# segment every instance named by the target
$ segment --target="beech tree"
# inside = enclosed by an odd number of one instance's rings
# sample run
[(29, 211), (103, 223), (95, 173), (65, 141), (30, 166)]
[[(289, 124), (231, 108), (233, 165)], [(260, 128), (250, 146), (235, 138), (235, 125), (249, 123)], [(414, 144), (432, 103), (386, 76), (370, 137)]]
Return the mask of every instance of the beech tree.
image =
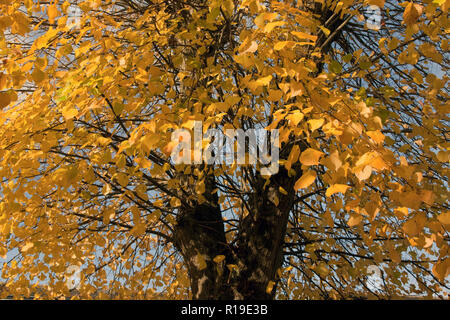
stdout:
[[(450, 271), (448, 182), (450, 150), (448, 127), (448, 1), (341, 0), (268, 1), (256, 0), (108, 0), (76, 1), (0, 0), (0, 254), (3, 258), (1, 295), (28, 296), (33, 292), (36, 298), (58, 298), (70, 295), (76, 298), (167, 299), (317, 299), (392, 298), (407, 295), (447, 298)], [(212, 128), (225, 133), (227, 129), (256, 129), (279, 130), (279, 170), (270, 176), (262, 173), (263, 164), (211, 163), (176, 164), (171, 155), (178, 142), (172, 140), (172, 132), (182, 128), (192, 133), (196, 123), (201, 123), (201, 134)], [(76, 267), (81, 271), (77, 287), (66, 286)], [(376, 286), (367, 281), (375, 269), (379, 282)], [(213, 140), (204, 138), (197, 142), (203, 147)]]

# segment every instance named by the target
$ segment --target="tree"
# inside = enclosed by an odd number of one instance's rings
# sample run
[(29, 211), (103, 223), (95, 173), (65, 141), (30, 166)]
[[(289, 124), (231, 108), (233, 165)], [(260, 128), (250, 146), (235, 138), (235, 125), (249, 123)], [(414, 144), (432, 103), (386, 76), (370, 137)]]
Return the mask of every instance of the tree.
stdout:
[[(429, 297), (446, 297), (450, 267), (449, 245), (448, 165), (449, 161), (448, 114), (448, 0), (403, 2), (378, 0), (358, 1), (161, 0), (53, 1), (0, 1), (0, 54), (3, 60), (0, 75), (0, 254), (8, 259), (3, 265), (4, 292), (18, 296), (40, 287), (38, 296), (52, 298), (70, 294), (65, 283), (76, 265), (81, 269), (81, 282), (74, 294), (81, 298), (114, 296), (119, 298), (268, 299), (344, 299), (366, 297), (390, 298), (405, 294), (425, 294)], [(202, 161), (192, 164), (176, 164), (171, 156), (176, 144), (171, 134), (180, 127), (192, 132), (200, 121), (203, 134), (208, 129), (270, 129), (279, 132), (279, 169), (274, 175), (263, 174), (262, 165), (212, 164)], [(375, 268), (379, 271), (380, 285), (370, 285), (366, 279)]]

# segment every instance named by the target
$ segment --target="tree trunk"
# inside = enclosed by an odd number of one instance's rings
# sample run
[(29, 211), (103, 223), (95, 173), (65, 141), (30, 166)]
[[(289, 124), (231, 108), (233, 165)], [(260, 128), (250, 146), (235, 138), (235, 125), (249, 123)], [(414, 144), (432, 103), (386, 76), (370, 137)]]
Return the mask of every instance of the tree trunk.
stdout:
[[(271, 281), (276, 282), (277, 270), (281, 267), (283, 257), (282, 253), (289, 213), (294, 203), (295, 195), (293, 188), (295, 177), (289, 177), (285, 169), (281, 168), (280, 172), (272, 176), (268, 185), (263, 189), (265, 180), (260, 178), (259, 187), (250, 199), (249, 204), (252, 212), (242, 220), (236, 245), (233, 247), (226, 242), (224, 227), (217, 196), (211, 192), (215, 189), (214, 177), (209, 177), (207, 182), (205, 195), (207, 202), (187, 208), (181, 208), (175, 233), (176, 245), (183, 257), (188, 270), (191, 283), (192, 299), (241, 299), (250, 300), (273, 299), (275, 292), (275, 285), (272, 290), (267, 290)], [(212, 259), (221, 255), (225, 256), (224, 261), (217, 263)], [(234, 270), (226, 265), (236, 265), (238, 270)], [(280, 192), (280, 186), (287, 191), (287, 194)]]
[[(275, 294), (276, 285), (269, 289), (269, 282), (277, 282), (277, 271), (282, 265), (284, 240), (290, 211), (294, 203), (295, 195), (293, 188), (295, 177), (289, 177), (285, 169), (281, 167), (280, 172), (270, 178), (270, 182), (264, 189), (258, 188), (249, 202), (252, 212), (243, 221), (241, 226), (237, 244), (237, 250), (239, 258), (239, 267), (240, 271), (237, 286), (242, 299), (272, 299)], [(287, 191), (287, 194), (280, 192), (280, 187)], [(265, 181), (261, 178), (262, 187)]]
[[(210, 299), (220, 300), (234, 298), (231, 288), (227, 280), (230, 274), (228, 269), (225, 265), (232, 260), (231, 250), (226, 241), (224, 226), (218, 200), (217, 194), (212, 192), (215, 188), (214, 176), (207, 176), (205, 183), (206, 190), (204, 195), (207, 201), (201, 204), (194, 203), (189, 207), (181, 206), (175, 230), (175, 242), (176, 246), (182, 255), (188, 270), (191, 284), (192, 298), (201, 300)], [(213, 261), (214, 258), (221, 255), (225, 256), (225, 261), (219, 264)]]

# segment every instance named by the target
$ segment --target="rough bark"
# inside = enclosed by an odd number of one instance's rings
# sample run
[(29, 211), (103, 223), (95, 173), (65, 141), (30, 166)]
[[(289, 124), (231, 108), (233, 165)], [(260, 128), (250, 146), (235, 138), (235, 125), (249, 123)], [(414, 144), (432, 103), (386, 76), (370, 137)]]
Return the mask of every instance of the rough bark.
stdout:
[[(214, 177), (207, 177), (205, 197), (207, 201), (201, 204), (194, 203), (189, 207), (181, 207), (175, 234), (176, 244), (183, 257), (189, 273), (193, 299), (239, 299), (252, 300), (273, 299), (275, 292), (275, 288), (271, 291), (267, 291), (270, 281), (277, 282), (277, 270), (281, 267), (283, 258), (282, 254), (289, 214), (295, 199), (295, 194), (293, 187), (296, 177), (290, 177), (285, 169), (281, 168), (279, 172), (271, 177), (269, 183), (264, 187), (265, 181), (261, 176), (254, 192), (249, 201), (251, 212), (242, 220), (238, 237), (235, 245), (228, 244), (226, 240), (223, 222), (217, 195), (212, 193), (215, 188)], [(219, 255), (225, 256), (225, 260), (219, 264), (212, 260)], [(227, 265), (236, 265), (239, 270), (231, 272)], [(280, 187), (287, 191), (287, 194), (280, 192)]]
[[(239, 258), (239, 266), (240, 272), (236, 282), (237, 290), (241, 295), (240, 298), (248, 300), (257, 299), (272, 299), (275, 294), (275, 287), (269, 291), (267, 290), (270, 281), (276, 282), (277, 278), (277, 270), (281, 267), (283, 258), (282, 252), (289, 214), (294, 202), (295, 196), (293, 189), (293, 185), (295, 181), (295, 177), (289, 177), (287, 172), (283, 167), (280, 172), (270, 178), (270, 183), (263, 189), (257, 190), (249, 201), (252, 211), (242, 222), (239, 236), (237, 244), (237, 251)], [(286, 194), (280, 192), (279, 186), (288, 192)]]
[[(207, 201), (201, 204), (195, 202), (189, 207), (184, 206), (180, 208), (179, 215), (175, 231), (175, 237), (176, 245), (183, 257), (188, 270), (191, 283), (192, 298), (201, 300), (208, 299), (234, 299), (231, 287), (226, 279), (229, 277), (229, 270), (224, 265), (232, 260), (231, 251), (226, 241), (224, 226), (218, 200), (217, 194), (211, 192), (215, 189), (214, 176), (208, 176), (205, 183), (206, 190), (204, 195)], [(224, 255), (226, 258), (222, 264), (218, 264), (212, 260), (218, 255)]]

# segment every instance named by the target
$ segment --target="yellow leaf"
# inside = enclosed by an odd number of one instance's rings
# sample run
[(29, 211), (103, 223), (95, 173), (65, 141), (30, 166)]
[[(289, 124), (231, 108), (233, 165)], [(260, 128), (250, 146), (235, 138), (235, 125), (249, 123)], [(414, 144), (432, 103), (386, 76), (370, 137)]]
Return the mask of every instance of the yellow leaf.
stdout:
[(309, 170), (298, 179), (294, 186), (294, 190), (300, 190), (298, 189), (306, 188), (312, 184), (315, 180), (317, 175), (315, 171)]
[(405, 222), (402, 227), (403, 231), (409, 236), (412, 237), (418, 235), (423, 229), (425, 225), (427, 220), (426, 216), (423, 212), (417, 214), (412, 218)]
[(239, 269), (237, 265), (233, 264), (228, 264), (227, 267), (230, 271), (231, 272), (235, 271), (239, 271)]
[(109, 208), (105, 210), (104, 209), (103, 216), (103, 223), (105, 224), (109, 224), (112, 218), (113, 220), (114, 218), (116, 213), (114, 208)]
[(129, 180), (128, 176), (124, 173), (118, 173), (116, 177), (116, 178), (118, 182), (122, 187), (126, 187), (128, 185), (129, 181)]
[(395, 249), (393, 245), (388, 247), (389, 248), (389, 252), (391, 260), (396, 264), (399, 264), (401, 261), (401, 256), (399, 252)]
[(339, 154), (337, 150), (331, 152), (329, 156), (321, 161), (321, 163), (325, 165), (328, 168), (335, 171), (339, 169), (342, 165), (342, 162), (339, 156)]
[(323, 26), (319, 26), (319, 27), (322, 31), (327, 37), (330, 35), (330, 30)]
[(290, 33), (294, 34), (293, 35), (301, 39), (306, 39), (311, 40), (315, 42), (317, 40), (317, 36), (316, 36), (301, 32), (294, 31)]
[(274, 22), (268, 23), (264, 28), (264, 32), (266, 33), (270, 33), (274, 28), (280, 26), (282, 26), (286, 23), (283, 21), (276, 21)]
[[(359, 159), (354, 166), (363, 168), (367, 165), (369, 165), (373, 168), (378, 170), (382, 170), (386, 168), (387, 168), (387, 166), (383, 159), (379, 156), (377, 152), (368, 152), (359, 158)], [(360, 170), (355, 170), (355, 172), (356, 172)]]
[(450, 211), (447, 211), (447, 212), (440, 214), (437, 218), (441, 223), (446, 225), (450, 225)]
[(48, 6), (48, 10), (47, 12), (49, 21), (52, 25), (54, 22), (54, 21), (58, 14), (58, 12), (57, 8), (55, 4)]
[(449, 161), (450, 157), (450, 152), (446, 151), (448, 152), (443, 151), (439, 151), (436, 156), (438, 160), (439, 161), (444, 163)]
[(300, 162), (304, 165), (308, 166), (315, 165), (319, 164), (319, 160), (320, 158), (323, 154), (323, 152), (313, 149), (309, 148), (303, 152), (302, 153), (300, 156)]
[(410, 25), (416, 23), (422, 12), (422, 6), (413, 3), (413, 2), (409, 2), (404, 11), (403, 18), (404, 22), (408, 25)]
[(233, 106), (237, 104), (241, 101), (241, 97), (237, 96), (230, 96), (226, 98), (224, 102), (229, 106)]
[(251, 60), (251, 55), (249, 54), (244, 54), (240, 55), (235, 55), (233, 60), (245, 67), (249, 67), (254, 63), (253, 60), (252, 58)]
[(297, 162), (300, 153), (300, 149), (298, 145), (295, 145), (292, 149), (288, 158), (285, 166), (288, 171), (290, 170), (293, 163)]
[(198, 182), (196, 186), (196, 193), (199, 194), (204, 194), (206, 189), (205, 182), (206, 181), (202, 180)]
[(252, 41), (250, 45), (247, 49), (240, 53), (243, 54), (249, 53), (253, 53), (258, 49), (258, 45), (256, 41)]
[(399, 200), (401, 205), (416, 210), (420, 208), (421, 202), (420, 196), (414, 191), (411, 191), (407, 192), (403, 192)]
[(412, 237), (416, 235), (420, 232), (420, 229), (419, 231), (416, 223), (415, 223), (414, 219), (409, 219), (411, 220), (406, 221), (402, 227), (403, 231), (409, 236)]
[(76, 108), (72, 107), (69, 107), (62, 110), (62, 113), (63, 117), (67, 120), (71, 119), (78, 115), (78, 110)]
[(315, 267), (315, 271), (319, 273), (322, 277), (326, 277), (329, 273), (329, 269), (326, 263), (322, 261)]
[(326, 192), (326, 196), (329, 197), (334, 194), (337, 193), (341, 193), (345, 194), (345, 193), (350, 187), (350, 186), (343, 184), (334, 184), (328, 188)]
[(398, 213), (398, 214), (400, 217), (405, 216), (405, 217), (409, 215), (409, 209), (406, 207), (399, 207), (395, 209), (394, 212)]
[(372, 161), (377, 155), (375, 152), (368, 152), (364, 154), (358, 159), (358, 160), (355, 165), (357, 167), (368, 165), (370, 165)]
[(10, 95), (6, 92), (0, 92), (0, 110), (4, 108), (10, 104), (11, 100)]
[(223, 255), (219, 255), (217, 256), (212, 260), (216, 263), (219, 263), (223, 261), (224, 259), (225, 261), (225, 256)]
[(325, 221), (325, 222), (329, 225), (327, 226), (334, 227), (334, 221), (330, 211), (328, 210), (327, 210), (324, 215), (323, 217)]
[(272, 196), (270, 200), (272, 200), (270, 201), (276, 205), (274, 206), (278, 206), (279, 204), (279, 199), (277, 195), (276, 194)]
[(419, 194), (422, 201), (431, 206), (432, 205), (433, 205), (435, 198), (435, 196), (433, 192), (429, 190), (421, 190)]
[(277, 42), (274, 46), (274, 50), (279, 51), (281, 50), (291, 42), (289, 41), (279, 41), (281, 42)]
[[(0, 72), (0, 90), (4, 90), (6, 88), (7, 84), (7, 76), (2, 72)], [(30, 62), (29, 65), (32, 65)]]
[(26, 252), (34, 246), (35, 245), (31, 242), (27, 242), (22, 248), (21, 250), (22, 252)]
[(293, 81), (290, 84), (290, 89), (291, 87), (290, 94), (290, 98), (292, 98), (303, 94), (304, 90), (303, 86), (302, 86), (301, 82)]
[(186, 128), (190, 130), (192, 130), (192, 128), (193, 128), (195, 124), (195, 120), (189, 120), (185, 122), (181, 125), (182, 128)]
[(38, 83), (42, 82), (45, 78), (46, 76), (44, 72), (37, 68), (36, 67), (31, 75), (32, 79), (37, 83)]
[(269, 85), (272, 79), (272, 75), (270, 75), (265, 77), (259, 78), (260, 79), (256, 80), (256, 84), (260, 85), (261, 86), (265, 86)]
[(142, 235), (145, 234), (146, 230), (146, 228), (145, 224), (141, 223), (137, 223), (130, 231), (130, 232), (133, 236), (137, 237)]
[(302, 121), (304, 117), (304, 114), (299, 111), (300, 110), (295, 110), (294, 112), (286, 117), (286, 119), (288, 119), (292, 125), (297, 126), (300, 121)]
[(443, 261), (439, 261), (434, 265), (432, 269), (432, 273), (441, 281), (444, 281), (447, 276), (450, 272), (450, 258), (447, 258)]
[(159, 142), (160, 138), (157, 134), (146, 134), (141, 141), (143, 146), (145, 147), (147, 152), (148, 152), (153, 149), (155, 145)]
[(258, 28), (262, 28), (266, 20), (271, 21), (273, 21), (278, 15), (277, 13), (273, 12), (274, 13), (272, 13), (266, 12), (262, 13), (253, 20)]
[(324, 119), (322, 118), (320, 119), (312, 119), (308, 121), (308, 123), (310, 127), (312, 132), (313, 132), (318, 129), (323, 125), (324, 121)]
[(379, 157), (375, 157), (371, 163), (372, 168), (373, 168), (379, 171), (387, 168), (387, 166), (385, 162), (382, 158), (383, 157), (377, 156)]
[(271, 294), (275, 283), (274, 281), (269, 281), (269, 282), (266, 289), (266, 293)]
[(109, 145), (112, 141), (110, 138), (103, 137), (99, 137), (98, 139), (97, 137), (97, 141), (100, 145), (105, 146)]
[(383, 142), (385, 138), (385, 136), (380, 132), (382, 131), (377, 130), (375, 131), (367, 131), (367, 135), (376, 143), (379, 144)]
[(267, 99), (272, 102), (277, 102), (281, 100), (283, 93), (281, 90), (269, 90), (269, 97), (268, 95)]
[(285, 195), (288, 195), (288, 193), (285, 189), (280, 186), (279, 188), (279, 192)]
[(361, 181), (368, 179), (371, 176), (373, 168), (371, 166), (367, 165), (361, 170), (354, 172), (355, 176)]

